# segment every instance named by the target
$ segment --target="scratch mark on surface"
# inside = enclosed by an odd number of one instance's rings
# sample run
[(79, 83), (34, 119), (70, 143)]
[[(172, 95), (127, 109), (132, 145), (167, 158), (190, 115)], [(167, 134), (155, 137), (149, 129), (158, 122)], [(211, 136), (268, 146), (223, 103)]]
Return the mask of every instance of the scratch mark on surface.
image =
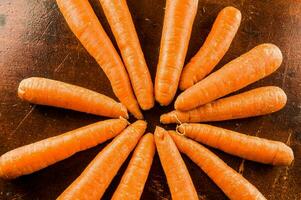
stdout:
[[(286, 80), (288, 69), (288, 65), (285, 65), (285, 67), (282, 81), (282, 87), (283, 89), (286, 81)], [(288, 50), (287, 56), (288, 54), (288, 58), (290, 54), (290, 47)]]
[(44, 31), (43, 31), (41, 35), (37, 40), (36, 44), (40, 44), (39, 43), (48, 30), (50, 26), (53, 22), (54, 21), (50, 21), (47, 25)]
[(286, 142), (287, 145), (291, 145), (290, 144), (292, 133), (290, 130), (289, 135)]
[(24, 122), (32, 113), (34, 110), (36, 106), (35, 104), (29, 111), (18, 124), (14, 131), (13, 130), (13, 134), (16, 133), (16, 132)]
[(245, 159), (242, 159), (242, 161), (240, 165), (239, 166), (238, 172), (241, 174), (243, 174), (244, 170), (244, 167)]
[(70, 51), (64, 58), (61, 62), (54, 70), (54, 72), (58, 72), (61, 68), (66, 60), (70, 54)]
[(278, 181), (280, 176), (280, 172), (281, 172), (279, 168), (277, 172), (274, 180), (272, 186), (273, 190), (275, 188), (276, 184)]

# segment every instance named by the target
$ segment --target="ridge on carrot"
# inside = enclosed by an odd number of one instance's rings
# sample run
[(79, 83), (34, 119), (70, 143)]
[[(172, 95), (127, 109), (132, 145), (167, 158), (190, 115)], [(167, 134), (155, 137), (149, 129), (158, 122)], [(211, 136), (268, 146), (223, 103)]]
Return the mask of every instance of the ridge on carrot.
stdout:
[(127, 109), (120, 103), (118, 103), (109, 97), (85, 88), (62, 82), (54, 80), (44, 78), (36, 77), (31, 77), (21, 81), (18, 88), (18, 95), (21, 99), (37, 104), (52, 106), (74, 110), (98, 115), (103, 116), (116, 118), (121, 117), (128, 118)]
[(267, 164), (278, 165), (290, 165), (294, 159), (294, 155), (292, 149), (284, 143), (276, 141), (261, 138), (240, 133), (226, 129), (204, 124), (186, 124), (186, 123), (178, 126), (177, 130), (181, 133), (190, 138), (194, 140), (223, 151), (232, 155), (238, 156), (245, 159), (263, 163)]
[(93, 10), (88, 0), (56, 0), (57, 4), (67, 23), (72, 31), (91, 56), (95, 59), (102, 69), (110, 81), (112, 88), (114, 93), (121, 102), (127, 107), (128, 111), (132, 113), (136, 118), (140, 119), (144, 118), (139, 108), (138, 102), (137, 102), (132, 90), (130, 81), (128, 75), (120, 57), (119, 56), (111, 41), (105, 32)]
[(95, 146), (112, 138), (119, 134), (127, 125), (127, 120), (123, 119), (112, 119), (95, 123), (57, 136), (48, 138), (37, 142), (20, 147), (3, 154), (0, 158), (0, 177), (6, 179), (12, 179), (24, 175), (32, 173), (67, 158), (80, 151), (82, 151)]
[(287, 97), (285, 93), (281, 88), (274, 86), (267, 86), (254, 89), (235, 95), (228, 97), (222, 98), (194, 109), (187, 111), (179, 111), (175, 110), (160, 116), (160, 122), (164, 124), (186, 122), (200, 122), (219, 121), (251, 117), (269, 114), (280, 110), (284, 107), (287, 101)]
[(153, 134), (149, 133), (141, 138), (135, 150), (126, 170), (123, 175), (121, 180), (111, 199), (114, 200), (139, 200), (143, 191), (145, 183), (147, 179), (151, 166), (155, 152), (155, 146)]
[(185, 164), (175, 144), (172, 139), (169, 135), (167, 131), (160, 127), (156, 127), (154, 135), (155, 135), (155, 140), (156, 146), (163, 169), (167, 179), (168, 184), (171, 194), (173, 200), (197, 200), (198, 196), (190, 176)]
[(191, 110), (205, 104), (238, 90), (267, 76), (277, 70), (281, 64), (282, 60), (282, 54), (279, 48), (273, 44), (265, 43), (267, 44), (262, 44), (255, 47), (246, 53), (228, 63), (220, 69), (210, 75), (201, 81), (186, 90), (180, 94), (177, 98), (175, 102), (175, 110), (186, 111)]
[(56, 199), (59, 200), (72, 199), (83, 200), (99, 200), (102, 196), (112, 180), (117, 173), (119, 169), (138, 142), (141, 136), (143, 135), (147, 125), (145, 121), (139, 120), (127, 127), (123, 132), (113, 139), (113, 141), (104, 148), (92, 161), (75, 181)]
[(127, 4), (126, 0), (99, 0), (103, 9), (105, 15), (108, 20), (110, 26), (115, 38), (124, 62), (126, 68), (129, 75), (134, 92), (137, 98), (138, 102), (140, 106), (143, 110), (147, 110), (153, 107), (154, 103), (153, 86), (151, 78), (139, 41), (132, 18), (129, 10)]
[(187, 51), (193, 24), (197, 12), (198, 4), (198, 0), (167, 0), (166, 3), (163, 27), (161, 39), (159, 59), (157, 67), (155, 82), (155, 96), (156, 100), (162, 105), (168, 105), (173, 99), (176, 93), (181, 73), (184, 63)]
[(192, 140), (179, 135), (173, 131), (169, 131), (169, 134), (172, 138), (180, 152), (185, 154), (204, 171), (231, 200), (253, 199), (260, 200), (267, 200), (260, 192), (256, 187), (249, 182), (240, 174), (230, 167), (217, 156), (209, 150), (200, 144)]
[(221, 10), (218, 15), (213, 25), (211, 30), (206, 39), (203, 45), (193, 58), (189, 62), (183, 69), (180, 80), (179, 87), (182, 91), (190, 87), (202, 79), (209, 74), (222, 58), (228, 50), (235, 35), (239, 27), (241, 20), (241, 12), (237, 9), (233, 7), (229, 6)]

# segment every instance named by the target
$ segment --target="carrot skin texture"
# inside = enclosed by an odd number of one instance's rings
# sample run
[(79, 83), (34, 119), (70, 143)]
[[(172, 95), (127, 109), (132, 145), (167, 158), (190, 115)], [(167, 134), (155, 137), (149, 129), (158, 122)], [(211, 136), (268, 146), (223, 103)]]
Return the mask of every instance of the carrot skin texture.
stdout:
[(181, 73), (184, 63), (187, 51), (192, 28), (193, 23), (197, 12), (198, 4), (198, 0), (167, 0), (166, 3), (165, 13), (163, 27), (161, 39), (160, 52), (155, 81), (155, 96), (156, 100), (162, 105), (167, 105), (171, 102), (174, 97), (177, 90), (180, 77)]
[(273, 113), (280, 110), (285, 106), (287, 101), (287, 97), (285, 93), (281, 88), (274, 86), (267, 86), (258, 88), (242, 93), (228, 97), (217, 100), (194, 109), (187, 111), (179, 111), (175, 110), (165, 114), (161, 115), (160, 119), (161, 123), (166, 124), (172, 123), (187, 122), (200, 122), (219, 121), (252, 117), (257, 116)]
[(80, 151), (82, 151), (95, 146), (108, 140), (116, 136), (126, 127), (128, 122), (124, 119), (112, 119), (99, 122), (71, 131), (64, 133), (64, 134), (49, 138), (11, 150), (0, 157), (0, 177), (6, 179), (12, 179), (24, 175), (32, 173), (67, 158)]
[(112, 200), (139, 200), (143, 191), (145, 183), (147, 179), (151, 166), (155, 152), (155, 146), (153, 134), (149, 133), (142, 137), (137, 146), (135, 150), (128, 166), (112, 198)]
[(124, 66), (117, 52), (109, 38), (105, 32), (97, 17), (88, 1), (84, 0), (56, 0), (59, 8), (71, 30), (89, 53), (97, 62), (100, 66), (110, 81), (113, 91), (119, 100), (127, 107), (128, 111), (132, 113), (136, 118), (140, 119), (144, 118), (139, 108), (138, 102), (137, 102), (133, 93), (128, 75)]
[(211, 74), (207, 77), (198, 83), (191, 87), (186, 90), (178, 96), (175, 102), (175, 109), (182, 111), (188, 111), (210, 102), (240, 89), (267, 76), (275, 71), (281, 65), (282, 59), (282, 54), (279, 48), (273, 44), (265, 43), (267, 44), (262, 44), (255, 47), (248, 52), (233, 60), (227, 64), (217, 71)]
[(112, 180), (117, 173), (119, 169), (126, 159), (130, 153), (134, 148), (143, 134), (145, 130), (147, 125), (145, 121), (139, 120), (129, 126), (99, 153), (76, 180), (56, 199), (61, 200), (71, 200), (75, 199), (80, 200), (99, 200), (102, 196)]
[(258, 191), (258, 189), (249, 182), (240, 174), (230, 167), (217, 156), (209, 150), (200, 144), (192, 140), (188, 139), (183, 136), (178, 135), (175, 131), (169, 131), (169, 133), (173, 139), (176, 144), (179, 151), (185, 154), (205, 172), (225, 194), (232, 200), (263, 200), (267, 199)]
[(203, 45), (197, 53), (189, 62), (183, 69), (183, 71), (181, 75), (179, 87), (181, 90), (185, 90), (204, 78), (205, 76), (209, 74), (218, 63), (223, 57), (228, 50), (235, 35), (240, 25), (241, 19), (241, 12), (237, 9), (233, 7), (229, 6), (221, 10), (218, 15), (214, 23), (210, 32)]
[(119, 48), (126, 68), (129, 75), (134, 92), (137, 98), (138, 102), (140, 106), (143, 110), (148, 110), (154, 106), (154, 101), (153, 86), (150, 74), (143, 54), (132, 18), (129, 10), (127, 4), (126, 0), (99, 0), (106, 16), (115, 38)]
[(155, 134), (155, 141), (160, 160), (166, 176), (168, 184), (171, 194), (173, 200), (188, 200), (199, 199), (196, 191), (189, 173), (183, 160), (175, 144), (172, 139), (169, 135), (167, 131), (160, 127), (156, 127)]
[(292, 149), (284, 143), (277, 141), (270, 140), (248, 135), (225, 129), (209, 125), (203, 124), (192, 124), (183, 124), (178, 127), (178, 131), (188, 137), (194, 140), (223, 151), (230, 154), (241, 157), (245, 159), (263, 163), (267, 164), (278, 165), (290, 165), (294, 159), (294, 155)]
[(109, 97), (87, 89), (85, 88), (62, 82), (54, 80), (44, 78), (36, 77), (31, 77), (21, 81), (18, 88), (18, 95), (21, 99), (37, 104), (59, 107), (103, 116), (116, 118), (120, 117), (128, 118), (128, 114), (126, 108), (120, 103), (118, 103)]

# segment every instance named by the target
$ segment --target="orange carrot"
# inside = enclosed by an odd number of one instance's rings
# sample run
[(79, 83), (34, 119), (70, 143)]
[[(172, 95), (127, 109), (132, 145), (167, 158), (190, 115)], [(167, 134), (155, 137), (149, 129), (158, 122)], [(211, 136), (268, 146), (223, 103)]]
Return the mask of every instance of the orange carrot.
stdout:
[(218, 63), (223, 57), (228, 50), (241, 22), (241, 12), (237, 9), (233, 7), (229, 6), (220, 11), (212, 27), (211, 31), (208, 36), (203, 45), (197, 53), (184, 68), (180, 78), (180, 82), (179, 86), (181, 90), (185, 90), (204, 78), (205, 76), (209, 74)]
[(167, 0), (166, 4), (163, 28), (161, 40), (160, 53), (155, 82), (155, 97), (158, 102), (162, 105), (167, 105), (171, 102), (174, 97), (177, 90), (180, 77), (181, 73), (184, 63), (187, 51), (192, 28), (194, 19), (196, 15), (198, 6), (198, 0)]
[(171, 194), (173, 200), (189, 200), (198, 199), (198, 196), (190, 176), (185, 164), (175, 144), (172, 139), (169, 135), (167, 131), (160, 127), (156, 127), (155, 132), (155, 141), (160, 160), (166, 176), (168, 184)]
[(248, 160), (251, 160), (267, 164), (278, 165), (290, 165), (294, 159), (294, 155), (292, 149), (284, 143), (265, 139), (253, 136), (243, 134), (233, 131), (225, 129), (204, 124), (182, 124), (176, 129), (181, 133), (190, 138), (194, 140), (223, 151), (227, 153), (241, 157)]
[(175, 110), (170, 112), (166, 114), (161, 115), (160, 119), (161, 123), (168, 124), (168, 123), (191, 122), (219, 121), (234, 119), (244, 118), (256, 116), (263, 115), (275, 112), (281, 109), (285, 106), (287, 99), (286, 95), (282, 89), (278, 87), (272, 86), (258, 88), (242, 93), (232, 96), (220, 99), (196, 108), (189, 111), (183, 111), (185, 112)]
[(58, 6), (66, 21), (70, 28), (78, 39), (90, 54), (98, 63), (105, 73), (110, 81), (112, 87), (114, 92), (117, 97), (127, 108), (136, 118), (141, 119), (143, 118), (142, 114), (139, 109), (139, 106), (137, 102), (133, 93), (128, 75), (124, 66), (118, 54), (109, 38), (103, 29), (94, 12), (91, 6), (87, 0), (56, 0)]
[(175, 109), (178, 110), (185, 111), (190, 110), (224, 96), (240, 89), (254, 82), (267, 76), (276, 70), (280, 65), (282, 61), (282, 54), (279, 48), (272, 44), (261, 44), (248, 52), (233, 60), (217, 71), (213, 73), (198, 83), (184, 91), (184, 92), (177, 97), (175, 104)]
[(76, 180), (56, 199), (59, 200), (75, 199), (80, 200), (99, 200), (102, 196), (112, 180), (117, 173), (119, 169), (126, 159), (130, 153), (134, 148), (143, 134), (145, 130), (147, 125), (145, 121), (138, 120), (127, 128), (99, 153)]
[(112, 200), (139, 200), (143, 191), (144, 186), (148, 176), (151, 166), (155, 152), (155, 145), (154, 141), (153, 134), (148, 133), (142, 137), (135, 150), (128, 166), (112, 198)]
[(131, 15), (128, 8), (126, 0), (100, 0), (101, 5), (114, 35), (122, 56), (124, 63), (129, 75), (134, 92), (140, 105), (143, 110), (147, 110), (153, 107), (154, 103), (153, 86), (151, 78), (140, 44)]
[(114, 100), (106, 96), (84, 88), (77, 86), (54, 80), (43, 78), (36, 77), (32, 77), (22, 80), (18, 89), (18, 95), (21, 99), (37, 104), (52, 106), (70, 109), (74, 110), (108, 117), (112, 117), (116, 118), (120, 117), (128, 118), (127, 109), (120, 103), (115, 102)]
[(209, 150), (200, 144), (192, 140), (188, 139), (183, 136), (177, 135), (177, 133), (173, 131), (169, 131), (170, 136), (171, 135), (179, 150), (180, 151), (185, 154), (204, 171), (231, 200), (263, 200), (267, 199), (258, 191), (258, 189), (249, 182), (240, 174), (230, 167), (225, 163), (217, 156)]
[(127, 125), (127, 121), (124, 119), (113, 119), (99, 122), (53, 137), (20, 147), (6, 153), (0, 157), (0, 178), (10, 179), (32, 173), (67, 158), (80, 151), (93, 147), (114, 137), (122, 131)]

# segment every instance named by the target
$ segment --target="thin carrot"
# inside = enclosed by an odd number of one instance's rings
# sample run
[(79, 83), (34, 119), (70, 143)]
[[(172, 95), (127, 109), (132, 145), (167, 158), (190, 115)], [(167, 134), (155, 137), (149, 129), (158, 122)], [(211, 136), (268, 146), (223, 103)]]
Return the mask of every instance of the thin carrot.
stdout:
[(194, 109), (184, 112), (175, 110), (165, 114), (161, 115), (160, 119), (161, 123), (168, 124), (168, 123), (191, 122), (221, 121), (226, 120), (244, 118), (256, 116), (263, 115), (275, 112), (281, 109), (285, 106), (287, 100), (287, 96), (281, 88), (273, 86), (267, 86), (258, 88), (242, 93), (228, 97), (217, 100)]
[(217, 127), (204, 124), (181, 124), (178, 128), (179, 132), (192, 139), (207, 145), (218, 149), (230, 154), (235, 155), (241, 157), (245, 159), (259, 162), (267, 164), (278, 165), (290, 165), (294, 159), (294, 155), (292, 149), (284, 143), (265, 139), (240, 133), (233, 131)]
[(142, 119), (143, 117), (138, 104), (133, 93), (128, 75), (124, 66), (118, 54), (109, 38), (103, 29), (94, 12), (91, 6), (87, 0), (56, 0), (57, 4), (67, 23), (74, 34), (90, 54), (98, 63), (110, 81), (112, 87), (114, 92), (117, 97), (137, 119)]
[(190, 176), (185, 164), (175, 144), (172, 139), (169, 135), (167, 131), (160, 127), (156, 127), (155, 132), (155, 141), (160, 160), (166, 176), (168, 184), (171, 194), (173, 200), (189, 200), (198, 199), (198, 196)]
[(153, 107), (154, 103), (153, 86), (151, 78), (140, 44), (135, 28), (131, 15), (128, 8), (126, 0), (99, 0), (116, 40), (117, 44), (119, 48), (126, 68), (129, 75), (134, 92), (137, 98), (139, 104), (143, 110), (147, 110)]
[(177, 90), (180, 77), (181, 73), (184, 63), (187, 51), (192, 28), (195, 17), (197, 12), (198, 4), (198, 0), (167, 0), (166, 4), (163, 28), (161, 40), (160, 53), (155, 82), (155, 97), (158, 102), (162, 105), (167, 105), (171, 102), (174, 97)]
[(114, 137), (122, 131), (127, 125), (127, 121), (124, 119), (112, 119), (95, 123), (63, 134), (20, 147), (6, 153), (0, 157), (0, 178), (9, 179), (32, 173), (67, 158), (80, 151), (82, 151), (97, 145)]
[(239, 27), (241, 20), (241, 12), (237, 9), (233, 7), (229, 6), (221, 10), (218, 15), (216, 19), (208, 36), (203, 45), (197, 53), (189, 62), (183, 69), (180, 80), (179, 86), (181, 90), (185, 90), (201, 80), (213, 70), (213, 69), (223, 57), (228, 50), (235, 35)]
[(135, 150), (128, 166), (121, 180), (119, 185), (113, 195), (112, 200), (139, 200), (143, 191), (144, 186), (148, 176), (151, 166), (155, 152), (155, 145), (154, 141), (153, 134), (148, 133), (142, 137), (137, 146)]
[(147, 125), (145, 121), (138, 120), (127, 128), (99, 153), (76, 180), (56, 199), (61, 200), (73, 199), (82, 200), (99, 200), (102, 196), (112, 180), (117, 173), (119, 169), (126, 159), (130, 153), (134, 148), (143, 134), (145, 130)]
[(260, 193), (256, 187), (249, 182), (240, 174), (230, 167), (217, 156), (209, 150), (200, 144), (192, 140), (188, 139), (183, 136), (178, 135), (175, 131), (169, 131), (169, 133), (173, 139), (177, 146), (180, 151), (185, 154), (205, 172), (217, 185), (231, 200), (265, 200), (266, 198)]
[(37, 104), (52, 106), (70, 109), (74, 110), (108, 117), (112, 117), (116, 118), (120, 117), (128, 118), (127, 110), (123, 105), (106, 96), (90, 90), (81, 87), (58, 81), (44, 78), (35, 77), (31, 77), (23, 80), (20, 82), (18, 90), (18, 95), (21, 99)]
[(282, 54), (279, 48), (272, 44), (261, 44), (252, 49), (248, 52), (233, 60), (217, 71), (213, 73), (198, 83), (184, 91), (184, 92), (177, 97), (175, 104), (175, 109), (178, 110), (185, 111), (190, 110), (224, 96), (240, 89), (254, 82), (267, 76), (275, 71), (280, 65), (282, 61)]

